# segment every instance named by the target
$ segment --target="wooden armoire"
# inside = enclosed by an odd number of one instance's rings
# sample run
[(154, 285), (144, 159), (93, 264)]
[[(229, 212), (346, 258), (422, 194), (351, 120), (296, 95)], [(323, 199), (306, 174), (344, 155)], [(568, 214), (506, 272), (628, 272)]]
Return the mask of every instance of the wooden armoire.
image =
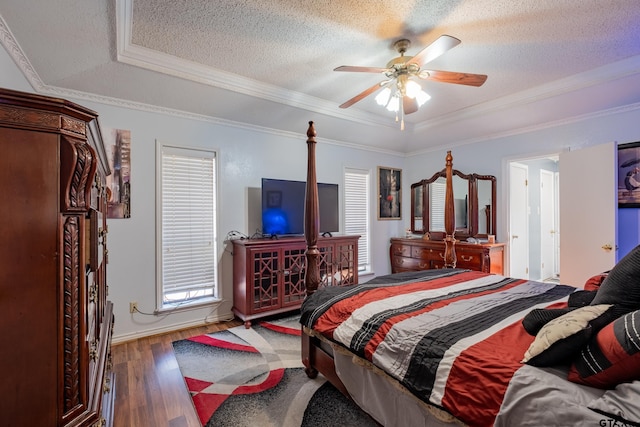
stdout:
[(2, 379), (0, 383), (0, 426), (109, 426), (112, 421), (115, 380), (111, 368), (110, 346), (113, 324), (113, 304), (107, 300), (106, 265), (107, 261), (106, 176), (110, 173), (96, 112), (65, 100), (8, 90), (0, 89), (0, 326)]

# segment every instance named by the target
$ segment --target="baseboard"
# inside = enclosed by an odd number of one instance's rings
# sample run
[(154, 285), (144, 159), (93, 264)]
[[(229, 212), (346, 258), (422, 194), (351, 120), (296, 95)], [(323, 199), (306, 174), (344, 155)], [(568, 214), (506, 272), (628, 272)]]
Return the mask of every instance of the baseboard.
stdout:
[(116, 345), (146, 337), (157, 335), (195, 327), (204, 326), (213, 323), (228, 321), (233, 319), (233, 314), (229, 313), (229, 314), (217, 316), (209, 316), (205, 319), (201, 319), (193, 321), (186, 322), (140, 331), (124, 334), (114, 335), (111, 341), (112, 345)]

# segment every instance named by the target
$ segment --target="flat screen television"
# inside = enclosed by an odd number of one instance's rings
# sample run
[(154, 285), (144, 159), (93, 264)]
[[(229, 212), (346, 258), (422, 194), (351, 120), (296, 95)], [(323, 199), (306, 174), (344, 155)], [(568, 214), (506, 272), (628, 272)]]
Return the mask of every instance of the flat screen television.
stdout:
[[(263, 178), (261, 191), (262, 195), (262, 234), (271, 236), (284, 235), (304, 235), (304, 211), (306, 184), (304, 181), (298, 181)], [(339, 232), (339, 215), (338, 184), (318, 183), (320, 234)]]

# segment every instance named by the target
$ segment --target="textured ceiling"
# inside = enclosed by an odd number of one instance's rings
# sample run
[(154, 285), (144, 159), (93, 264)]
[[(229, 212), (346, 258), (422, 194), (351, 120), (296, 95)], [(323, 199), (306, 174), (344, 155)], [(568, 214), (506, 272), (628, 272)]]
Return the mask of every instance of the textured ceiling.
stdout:
[[(305, 134), (307, 120), (315, 120), (320, 138), (397, 152), (413, 153), (437, 147), (468, 143), (555, 123), (569, 121), (640, 103), (640, 5), (637, 0), (544, 0), (515, 2), (510, 0), (339, 1), (249, 0), (128, 0), (106, 1), (66, 0), (48, 1), (2, 0), (0, 12), (6, 31), (2, 40), (14, 58), (23, 55), (33, 69), (30, 78), (38, 91), (71, 95), (158, 110)], [(407, 129), (401, 132), (393, 114), (376, 105), (371, 95), (348, 109), (338, 109), (338, 105), (384, 78), (378, 74), (333, 72), (340, 65), (384, 67), (396, 54), (392, 47), (394, 40), (407, 37), (412, 43), (407, 55), (414, 54), (445, 33), (463, 40), (461, 44), (430, 63), (428, 68), (489, 75), (487, 82), (480, 88), (426, 81), (421, 85), (433, 98), (417, 112), (406, 117)]]

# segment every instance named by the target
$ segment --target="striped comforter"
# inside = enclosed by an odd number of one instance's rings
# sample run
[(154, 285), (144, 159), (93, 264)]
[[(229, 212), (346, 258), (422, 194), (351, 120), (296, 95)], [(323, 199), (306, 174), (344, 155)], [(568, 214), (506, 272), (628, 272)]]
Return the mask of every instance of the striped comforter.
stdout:
[(383, 370), (422, 400), (446, 410), (461, 420), (473, 425), (492, 425), (512, 376), (522, 365), (520, 361), (533, 338), (524, 331), (520, 321), (533, 308), (565, 305), (567, 296), (576, 289), (565, 285), (536, 282), (465, 270), (439, 270), (426, 272), (418, 279), (395, 282), (377, 281), (351, 287), (321, 289), (306, 300), (302, 308), (301, 324), (340, 344)]

